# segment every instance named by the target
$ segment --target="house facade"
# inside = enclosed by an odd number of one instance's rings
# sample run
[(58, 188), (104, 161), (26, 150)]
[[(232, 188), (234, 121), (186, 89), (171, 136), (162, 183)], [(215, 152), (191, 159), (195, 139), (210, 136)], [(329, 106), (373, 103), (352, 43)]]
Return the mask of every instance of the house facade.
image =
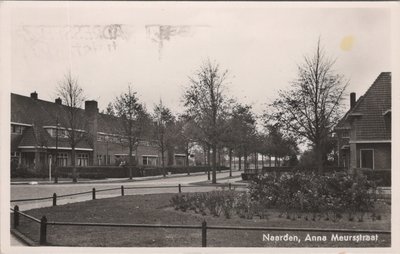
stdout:
[[(11, 167), (25, 167), (33, 171), (47, 170), (57, 162), (58, 166), (71, 166), (71, 153), (72, 149), (69, 137), (69, 111), (67, 106), (62, 104), (61, 99), (57, 99), (53, 102), (38, 99), (38, 95), (35, 91), (29, 97), (11, 93)], [(128, 139), (123, 134), (123, 125), (120, 118), (105, 114), (99, 113), (97, 101), (86, 101), (84, 109), (76, 109), (76, 115), (79, 120), (74, 128), (78, 137), (78, 141), (75, 147), (76, 154), (75, 165), (80, 166), (91, 166), (120, 165), (129, 161), (128, 156), (129, 152)], [(134, 159), (139, 166), (158, 167), (161, 163), (161, 156), (156, 142), (151, 140), (140, 140), (133, 153)], [(179, 165), (184, 166), (181, 154), (174, 154), (173, 159), (167, 165)]]
[(383, 72), (377, 78), (364, 95), (357, 100), (355, 92), (350, 94), (350, 109), (340, 121), (335, 129), (336, 133), (338, 148), (338, 166), (352, 169), (365, 168), (375, 170), (391, 170), (391, 72)]

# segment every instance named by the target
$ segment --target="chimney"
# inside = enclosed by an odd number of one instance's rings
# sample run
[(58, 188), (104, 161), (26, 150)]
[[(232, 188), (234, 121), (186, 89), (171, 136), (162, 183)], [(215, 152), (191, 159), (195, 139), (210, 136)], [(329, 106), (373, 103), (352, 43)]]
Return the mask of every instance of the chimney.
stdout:
[(38, 95), (36, 91), (34, 91), (34, 92), (30, 94), (30, 97), (33, 99), (37, 100), (38, 99)]
[(98, 105), (97, 101), (91, 100), (93, 101), (85, 101), (85, 109), (86, 113), (90, 115), (94, 113), (98, 113)]
[(356, 102), (356, 93), (352, 92), (351, 94), (350, 92), (350, 109), (351, 109), (355, 106)]
[(55, 99), (55, 103), (59, 105), (62, 105), (62, 101), (60, 97), (59, 97)]

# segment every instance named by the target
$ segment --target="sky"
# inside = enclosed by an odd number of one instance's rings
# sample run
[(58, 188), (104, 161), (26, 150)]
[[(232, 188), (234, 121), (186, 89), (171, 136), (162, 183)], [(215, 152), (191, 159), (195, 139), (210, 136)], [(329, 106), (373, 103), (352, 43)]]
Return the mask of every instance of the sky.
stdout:
[(303, 57), (314, 52), (319, 38), (327, 55), (335, 59), (334, 71), (349, 80), (347, 93), (356, 92), (357, 98), (365, 92), (382, 71), (391, 71), (391, 10), (383, 6), (361, 7), (332, 6), (328, 8), (323, 5), (304, 8), (299, 5), (292, 7), (262, 3), (235, 4), (226, 2), (214, 3), (139, 3), (123, 2), (111, 3), (50, 2), (39, 4), (35, 3), (13, 4), (10, 13), (11, 57), (11, 92), (27, 96), (35, 90), (40, 99), (53, 101), (57, 97), (56, 88), (69, 71), (76, 77), (87, 98), (99, 101), (99, 110), (103, 109), (130, 85), (150, 111), (160, 100), (175, 112), (182, 112), (182, 93), (189, 84), (188, 80), (205, 60), (210, 59), (229, 71), (228, 93), (242, 102), (252, 105), (255, 112), (260, 115), (268, 104), (276, 98), (278, 89), (287, 89), (297, 74), (297, 66), (302, 63)]

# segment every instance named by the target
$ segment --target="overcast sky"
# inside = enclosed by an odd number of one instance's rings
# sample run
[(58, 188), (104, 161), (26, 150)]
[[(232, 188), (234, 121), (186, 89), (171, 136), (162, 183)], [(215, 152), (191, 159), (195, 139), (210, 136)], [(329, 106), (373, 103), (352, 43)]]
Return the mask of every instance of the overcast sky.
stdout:
[(278, 89), (284, 89), (296, 77), (297, 65), (302, 62), (303, 56), (314, 52), (319, 36), (327, 54), (337, 59), (335, 70), (350, 80), (348, 92), (357, 92), (357, 98), (368, 89), (380, 72), (391, 71), (391, 9), (383, 8), (284, 8), (264, 3), (233, 4), (227, 3), (203, 3), (193, 4), (175, 3), (151, 4), (122, 2), (116, 3), (93, 3), (66, 2), (39, 4), (35, 3), (15, 4), (11, 13), (12, 73), (11, 92), (29, 96), (30, 92), (37, 91), (40, 99), (55, 100), (57, 84), (69, 70), (77, 77), (88, 99), (98, 100), (100, 111), (130, 84), (150, 110), (160, 99), (175, 111), (181, 111), (181, 98), (184, 87), (188, 85), (188, 78), (207, 57), (214, 60), (230, 72), (229, 93), (241, 101), (252, 105), (257, 113), (261, 113), (265, 106), (276, 97)]

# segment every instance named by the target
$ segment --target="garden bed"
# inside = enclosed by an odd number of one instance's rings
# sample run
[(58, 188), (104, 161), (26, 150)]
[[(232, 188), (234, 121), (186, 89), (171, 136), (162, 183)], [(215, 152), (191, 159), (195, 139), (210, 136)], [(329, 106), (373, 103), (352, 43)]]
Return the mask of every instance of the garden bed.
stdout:
[[(301, 218), (290, 219), (280, 216), (280, 212), (272, 210), (268, 211), (267, 215), (268, 219), (261, 219), (255, 216), (251, 219), (244, 219), (234, 214), (229, 220), (222, 216), (216, 217), (209, 214), (205, 215), (198, 214), (193, 211), (182, 212), (174, 209), (169, 201), (177, 194), (152, 194), (146, 195), (127, 196), (76, 203), (27, 211), (27, 213), (38, 218), (45, 214), (49, 221), (107, 223), (154, 224), (200, 225), (205, 218), (208, 226), (278, 227), (307, 228), (363, 229), (372, 230), (390, 230), (390, 205), (382, 201), (376, 205), (376, 212), (380, 214), (380, 219), (374, 220), (366, 213), (363, 222), (353, 221), (342, 219), (336, 222), (327, 221), (322, 218), (314, 221), (305, 219), (303, 214), (299, 214)], [(49, 245), (62, 246), (154, 247), (201, 247), (201, 229), (163, 229), (72, 226), (48, 226), (47, 237)], [(390, 235), (380, 234), (377, 241), (331, 241), (331, 234), (314, 232), (309, 236), (326, 236), (328, 241), (305, 241), (308, 232), (294, 232), (284, 231), (266, 232), (262, 231), (212, 230), (208, 229), (207, 234), (207, 246), (212, 247), (391, 247)], [(39, 224), (33, 222), (21, 217), (19, 231), (35, 241), (39, 241)], [(301, 242), (281, 241), (263, 241), (263, 235), (284, 235), (286, 234), (297, 235)], [(346, 234), (337, 234), (342, 236)]]

